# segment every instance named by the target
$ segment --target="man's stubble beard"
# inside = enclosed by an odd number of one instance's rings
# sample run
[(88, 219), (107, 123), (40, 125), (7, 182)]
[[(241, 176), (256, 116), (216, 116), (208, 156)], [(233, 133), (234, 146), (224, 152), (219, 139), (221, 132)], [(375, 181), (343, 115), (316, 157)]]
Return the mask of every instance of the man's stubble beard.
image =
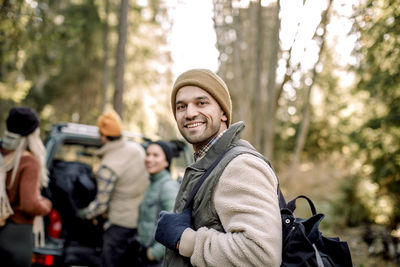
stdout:
[[(186, 135), (184, 129), (186, 129), (182, 126), (183, 127), (178, 129), (186, 141), (194, 146), (198, 145), (202, 146), (206, 144), (213, 138), (218, 134), (221, 127), (221, 123), (220, 121), (216, 128), (212, 127), (211, 129), (207, 127), (210, 125), (207, 120), (205, 120), (205, 124), (206, 126), (203, 132), (203, 133), (198, 136), (194, 136)], [(212, 130), (212, 131), (208, 136), (208, 130)]]

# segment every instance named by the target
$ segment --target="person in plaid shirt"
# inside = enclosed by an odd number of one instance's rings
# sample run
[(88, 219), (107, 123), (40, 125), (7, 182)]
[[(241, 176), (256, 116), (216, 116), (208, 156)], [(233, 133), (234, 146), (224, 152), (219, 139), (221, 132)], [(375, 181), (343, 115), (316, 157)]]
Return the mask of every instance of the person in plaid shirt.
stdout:
[(144, 161), (145, 157), (145, 152), (141, 145), (135, 142), (127, 141), (122, 135), (122, 124), (119, 115), (113, 110), (109, 110), (102, 114), (99, 118), (97, 123), (103, 145), (98, 152), (101, 157), (101, 161), (100, 166), (96, 174), (97, 188), (97, 194), (94, 200), (85, 208), (79, 211), (79, 216), (84, 219), (91, 219), (104, 213), (107, 217), (107, 221), (105, 224), (105, 231), (103, 235), (103, 243), (101, 259), (101, 266), (109, 267), (118, 265), (121, 258), (127, 248), (129, 240), (136, 235), (139, 205), (143, 198), (149, 183)]

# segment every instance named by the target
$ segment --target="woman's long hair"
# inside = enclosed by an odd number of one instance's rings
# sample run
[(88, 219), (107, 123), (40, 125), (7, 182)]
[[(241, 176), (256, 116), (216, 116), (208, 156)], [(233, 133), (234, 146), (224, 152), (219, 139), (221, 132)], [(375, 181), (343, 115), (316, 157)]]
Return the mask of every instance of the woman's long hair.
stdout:
[(2, 145), (5, 149), (14, 151), (4, 156), (5, 169), (7, 172), (12, 169), (12, 174), (10, 182), (8, 188), (11, 188), (15, 180), (15, 177), (17, 172), (21, 157), (23, 152), (27, 149), (39, 160), (40, 166), (40, 183), (41, 187), (47, 187), (49, 179), (45, 159), (46, 151), (44, 146), (40, 138), (40, 129), (38, 128), (29, 135), (25, 137), (18, 134), (13, 133), (6, 131), (4, 137)]

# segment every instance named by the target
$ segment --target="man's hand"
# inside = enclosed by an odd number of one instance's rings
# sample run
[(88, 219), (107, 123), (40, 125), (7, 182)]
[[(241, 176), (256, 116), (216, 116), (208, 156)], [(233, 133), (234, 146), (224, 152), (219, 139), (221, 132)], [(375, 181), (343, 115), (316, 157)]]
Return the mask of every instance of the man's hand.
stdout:
[(193, 228), (191, 221), (191, 215), (192, 211), (191, 206), (182, 211), (182, 213), (177, 214), (165, 211), (161, 211), (156, 231), (155, 236), (156, 241), (177, 252), (177, 244), (181, 237), (181, 236), (185, 229), (189, 228)]

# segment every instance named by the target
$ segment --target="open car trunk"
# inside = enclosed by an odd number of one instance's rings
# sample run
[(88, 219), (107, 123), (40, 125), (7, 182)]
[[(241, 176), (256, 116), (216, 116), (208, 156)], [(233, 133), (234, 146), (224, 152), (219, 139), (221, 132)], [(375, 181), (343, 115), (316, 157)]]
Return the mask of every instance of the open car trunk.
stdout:
[(101, 250), (104, 218), (100, 217), (92, 220), (82, 220), (77, 216), (79, 209), (86, 207), (96, 197), (96, 183), (93, 176), (92, 168), (87, 164), (80, 162), (69, 162), (57, 160), (53, 162), (50, 172), (50, 181), (49, 188), (54, 208), (58, 213), (62, 222), (62, 229), (59, 237), (64, 240), (64, 263), (68, 265), (86, 265), (95, 266), (99, 264), (99, 257)]

